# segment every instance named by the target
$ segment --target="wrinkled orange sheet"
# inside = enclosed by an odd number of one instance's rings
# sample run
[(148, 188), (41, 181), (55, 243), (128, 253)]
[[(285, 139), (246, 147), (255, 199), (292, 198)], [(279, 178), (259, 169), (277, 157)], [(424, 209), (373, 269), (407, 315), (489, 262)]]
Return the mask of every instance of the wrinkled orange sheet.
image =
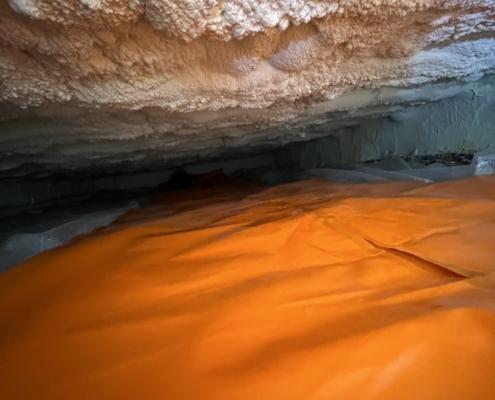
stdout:
[(145, 209), (133, 211), (112, 227), (40, 256), (0, 275), (0, 399), (457, 399), (495, 399), (495, 178), (476, 179), (423, 186), (413, 183), (342, 185), (313, 180), (263, 190), (226, 185), (212, 189), (200, 189), (164, 196)]

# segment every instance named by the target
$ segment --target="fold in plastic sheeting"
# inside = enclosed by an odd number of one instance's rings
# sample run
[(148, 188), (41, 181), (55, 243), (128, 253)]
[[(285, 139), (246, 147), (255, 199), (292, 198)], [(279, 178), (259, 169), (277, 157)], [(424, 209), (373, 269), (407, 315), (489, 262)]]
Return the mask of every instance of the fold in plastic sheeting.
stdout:
[(41, 255), (0, 275), (0, 399), (439, 399), (495, 399), (495, 178), (482, 178), (429, 185), (413, 182), (346, 185), (313, 180), (264, 189), (228, 184), (211, 189), (201, 188), (160, 197), (150, 207), (130, 212), (112, 227)]

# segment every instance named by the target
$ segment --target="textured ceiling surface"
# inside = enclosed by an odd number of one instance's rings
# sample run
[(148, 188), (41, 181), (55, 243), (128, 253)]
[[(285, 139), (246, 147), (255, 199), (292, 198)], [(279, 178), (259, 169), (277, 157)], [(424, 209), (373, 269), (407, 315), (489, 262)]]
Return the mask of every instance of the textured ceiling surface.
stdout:
[[(108, 135), (117, 119), (120, 125), (111, 140), (157, 136), (166, 141), (170, 154), (176, 150), (177, 139), (186, 136), (196, 150), (214, 147), (224, 136), (240, 138), (239, 145), (256, 144), (261, 131), (338, 109), (342, 96), (357, 90), (379, 91), (385, 88), (412, 88), (452, 80), (477, 80), (495, 68), (495, 0), (312, 0), (4, 0), (0, 0), (0, 145), (14, 141), (21, 145), (9, 147), (9, 156), (21, 154), (36, 125), (54, 147), (73, 140), (73, 153), (90, 154), (90, 147), (109, 146)], [(346, 105), (346, 110), (360, 108), (362, 100)], [(284, 138), (284, 129), (269, 134)], [(81, 145), (90, 136), (92, 146)], [(0, 152), (0, 164), (5, 160), (6, 152)]]

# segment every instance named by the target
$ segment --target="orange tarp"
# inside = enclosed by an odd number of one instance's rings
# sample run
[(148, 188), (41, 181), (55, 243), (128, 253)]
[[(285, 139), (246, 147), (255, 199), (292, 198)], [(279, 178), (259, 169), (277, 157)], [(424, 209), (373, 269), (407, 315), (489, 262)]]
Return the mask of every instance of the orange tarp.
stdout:
[(264, 189), (226, 184), (212, 189), (202, 188), (165, 195), (144, 209), (132, 211), (114, 225), (57, 250), (47, 252), (0, 275), (0, 399), (461, 399), (495, 399), (495, 178), (476, 179), (422, 186), (416, 183), (345, 185), (313, 180)]

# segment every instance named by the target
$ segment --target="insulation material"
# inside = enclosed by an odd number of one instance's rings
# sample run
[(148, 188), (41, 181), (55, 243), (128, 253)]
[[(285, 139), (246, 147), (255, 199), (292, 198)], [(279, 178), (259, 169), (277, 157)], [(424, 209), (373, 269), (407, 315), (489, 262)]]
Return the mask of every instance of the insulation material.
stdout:
[(419, 182), (340, 184), (318, 179), (267, 188), (249, 187), (233, 183), (166, 194), (146, 208), (131, 211), (110, 227), (43, 254), (0, 275), (0, 398), (5, 399), (398, 399), (495, 399), (495, 177), (483, 177), (426, 185)]

